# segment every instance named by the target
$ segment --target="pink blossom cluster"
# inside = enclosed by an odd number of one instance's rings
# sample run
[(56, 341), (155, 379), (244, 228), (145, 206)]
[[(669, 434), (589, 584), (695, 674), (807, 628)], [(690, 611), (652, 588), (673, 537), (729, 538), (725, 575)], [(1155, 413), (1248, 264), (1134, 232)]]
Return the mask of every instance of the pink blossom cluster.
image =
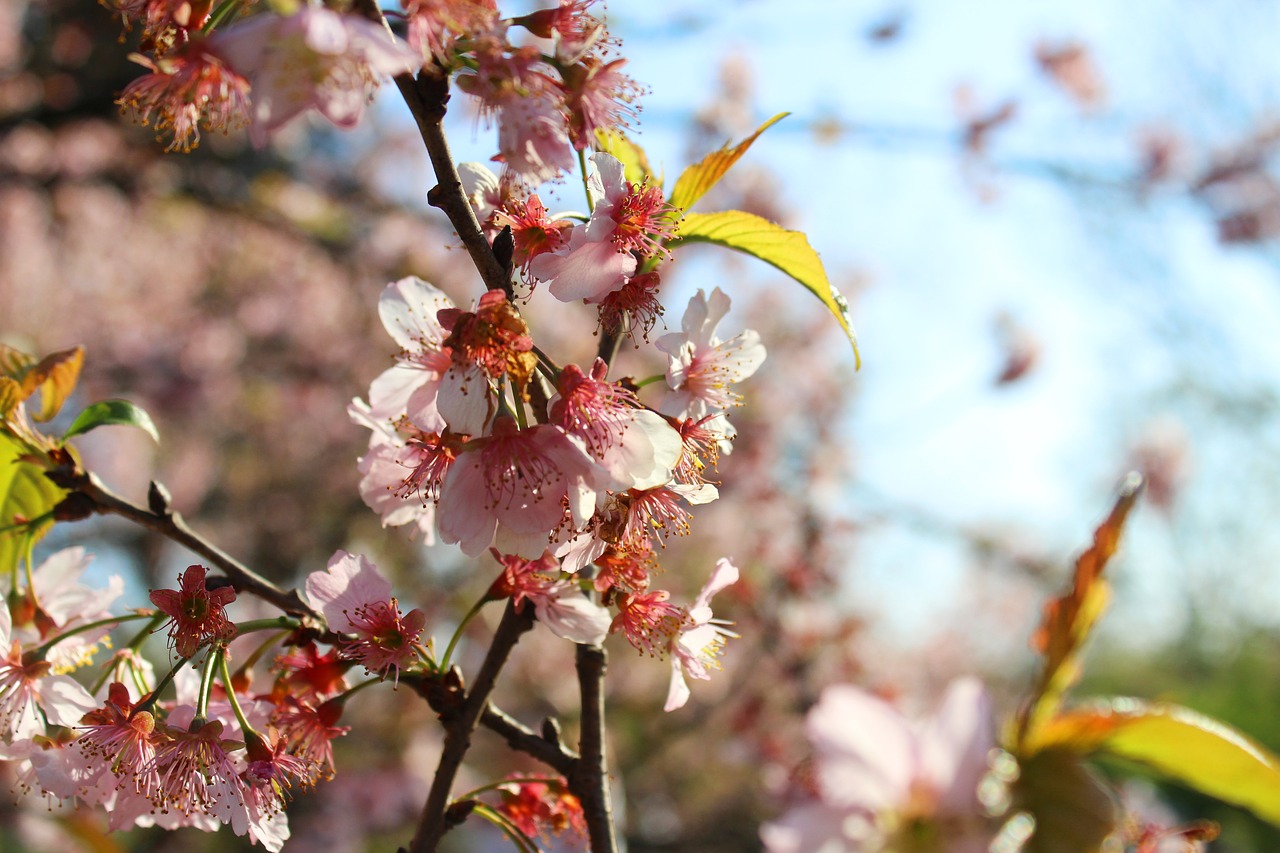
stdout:
[(489, 290), (467, 311), (457, 308), (442, 290), (412, 276), (387, 285), (378, 304), (384, 326), (402, 350), (394, 364), (372, 382), (367, 401), (353, 401), (351, 417), (370, 430), (369, 450), (360, 460), (362, 496), (388, 526), (410, 526), (429, 540), (458, 545), (470, 557), (490, 549), (505, 568), (493, 594), (533, 603), (540, 620), (561, 636), (592, 645), (614, 630), (643, 652), (671, 657), (675, 670), (667, 709), (682, 706), (689, 696), (684, 676), (707, 679), (728, 633), (712, 622), (709, 597), (737, 579), (737, 569), (723, 559), (698, 600), (686, 608), (670, 604), (668, 592), (648, 589), (665, 538), (688, 532), (692, 509), (719, 496), (705, 476), (733, 435), (725, 414), (738, 400), (728, 387), (753, 374), (765, 355), (757, 335), (748, 331), (724, 341), (715, 332), (730, 303), (720, 290), (692, 297), (682, 331), (665, 335), (657, 344), (667, 355), (666, 394), (648, 406), (635, 382), (610, 380), (606, 363), (557, 367), (538, 351), (518, 307), (500, 290)]
[[(498, 125), (498, 161), (503, 162), (513, 177), (536, 185), (572, 170), (576, 153), (596, 143), (596, 132), (625, 128), (636, 113), (635, 101), (642, 88), (622, 71), (625, 59), (609, 57), (610, 40), (604, 22), (590, 14), (596, 0), (560, 0), (558, 6), (514, 18), (504, 18), (491, 0), (401, 0), (408, 19), (408, 41), (445, 74), (459, 69), (458, 86), (478, 99), (482, 112)], [(513, 25), (538, 38), (534, 44), (510, 39)]]
[[(0, 758), (16, 763), (18, 783), (56, 800), (104, 808), (112, 830), (133, 826), (192, 827), (210, 831), (224, 825), (271, 850), (280, 850), (290, 833), (284, 807), (296, 791), (308, 789), (334, 774), (332, 741), (348, 730), (338, 724), (350, 690), (345, 674), (356, 664), (380, 678), (429, 667), (430, 657), (420, 640), (425, 620), (421, 610), (402, 613), (387, 581), (367, 559), (338, 551), (325, 570), (312, 573), (306, 582), (307, 602), (326, 617), (334, 640), (328, 652), (319, 650), (312, 631), (292, 631), (270, 664), (267, 690), (252, 691), (249, 666), (261, 650), (230, 676), (228, 643), (241, 629), (228, 614), (236, 593), (197, 564), (181, 573), (178, 588), (151, 591), (157, 613), (111, 614), (107, 608), (121, 592), (120, 578), (112, 578), (106, 591), (87, 588), (78, 580), (89, 560), (80, 548), (57, 552), (34, 571), (30, 585), (10, 587), (0, 617)], [(87, 670), (110, 628), (146, 619), (135, 638), (101, 665), (92, 690), (68, 673)], [(138, 651), (149, 634), (166, 629), (173, 653), (168, 675), (157, 682), (152, 666)]]
[(127, 86), (116, 102), (139, 123), (170, 139), (168, 150), (190, 151), (200, 140), (201, 129), (226, 132), (247, 125), (254, 145), (264, 146), (270, 135), (299, 115), (313, 108), (339, 128), (355, 126), (381, 78), (419, 69), (421, 57), (384, 28), (367, 20), (304, 3), (292, 15), (266, 11), (207, 34), (203, 29), (209, 21), (207, 1), (199, 13), (187, 0), (116, 0), (125, 22), (139, 24), (151, 55), (133, 54), (148, 73)]

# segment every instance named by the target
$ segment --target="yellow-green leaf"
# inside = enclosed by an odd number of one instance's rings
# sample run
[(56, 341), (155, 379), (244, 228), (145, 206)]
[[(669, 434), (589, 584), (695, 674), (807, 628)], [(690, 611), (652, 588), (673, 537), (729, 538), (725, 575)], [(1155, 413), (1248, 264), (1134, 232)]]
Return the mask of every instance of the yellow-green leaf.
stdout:
[(17, 406), (25, 398), (19, 383), (8, 376), (0, 376), (0, 419), (6, 418)]
[(653, 178), (660, 185), (650, 166), (645, 151), (637, 144), (618, 131), (613, 130), (597, 129), (596, 134), (596, 150), (607, 153), (618, 159), (623, 164), (625, 180), (638, 185), (646, 178)]
[(37, 539), (50, 529), (51, 523), (45, 524), (36, 529), (24, 526), (14, 530), (6, 530), (16, 524), (35, 519), (46, 514), (63, 499), (66, 493), (52, 483), (45, 477), (41, 466), (22, 460), (26, 449), (22, 443), (7, 433), (0, 433), (0, 576), (4, 576), (14, 568), (25, 550), (28, 536)]
[(803, 233), (786, 229), (764, 218), (740, 211), (726, 211), (706, 214), (687, 214), (681, 222), (676, 238), (666, 244), (671, 249), (688, 242), (705, 242), (741, 251), (766, 262), (793, 278), (817, 296), (835, 316), (852, 344), (857, 365), (861, 365), (855, 330), (852, 325), (848, 303), (830, 282), (818, 254), (811, 246)]
[(1031, 746), (1038, 749), (1067, 750), (1082, 755), (1103, 753), (1134, 761), (1205, 794), (1250, 810), (1273, 825), (1280, 826), (1280, 758), (1228, 725), (1180, 706), (1123, 698), (1099, 702), (1058, 715), (1039, 729)]
[(73, 391), (78, 381), (83, 361), (83, 347), (76, 348), (50, 354), (29, 370), (22, 378), (23, 391), (29, 396), (40, 390), (40, 407), (30, 412), (31, 417), (38, 422), (47, 422), (57, 415), (63, 404)]
[(36, 361), (34, 357), (14, 348), (4, 344), (0, 344), (0, 372), (9, 377), (20, 381), (26, 372)]
[(687, 213), (697, 201), (713, 187), (764, 131), (788, 115), (785, 111), (774, 116), (763, 124), (750, 136), (735, 146), (726, 146), (708, 155), (696, 164), (690, 166), (679, 176), (668, 200), (673, 206)]

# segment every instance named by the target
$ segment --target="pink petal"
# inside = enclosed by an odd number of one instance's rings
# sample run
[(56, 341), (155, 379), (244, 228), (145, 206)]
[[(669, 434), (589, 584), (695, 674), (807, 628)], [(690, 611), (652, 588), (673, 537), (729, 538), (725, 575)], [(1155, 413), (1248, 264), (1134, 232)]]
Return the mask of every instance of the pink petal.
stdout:
[(824, 802), (839, 808), (860, 807), (877, 813), (905, 802), (919, 764), (915, 734), (908, 722), (895, 708), (877, 697), (851, 686), (837, 685), (825, 689), (820, 700), (808, 714), (806, 728), (817, 759), (818, 779)]

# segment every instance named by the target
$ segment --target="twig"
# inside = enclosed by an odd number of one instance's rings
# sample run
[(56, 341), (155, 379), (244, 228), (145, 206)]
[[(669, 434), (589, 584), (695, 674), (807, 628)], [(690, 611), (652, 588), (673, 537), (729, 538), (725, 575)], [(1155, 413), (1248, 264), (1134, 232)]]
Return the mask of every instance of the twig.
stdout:
[(578, 645), (576, 659), (582, 707), (580, 739), (579, 747), (581, 756), (567, 776), (570, 790), (581, 802), (587, 823), (592, 853), (617, 853), (611, 804), (611, 798), (604, 743), (604, 725), (605, 703), (603, 685), (607, 659), (606, 651), (600, 646)]
[(408, 853), (434, 853), (443, 835), (457, 823), (450, 819), (449, 800), (452, 786), (463, 759), (471, 744), (471, 736), (488, 705), (488, 699), (499, 673), (520, 636), (532, 628), (534, 620), (533, 607), (526, 607), (518, 613), (510, 600), (472, 687), (456, 711), (441, 719), (445, 729), (444, 743), (440, 760), (412, 842)]
[(524, 753), (544, 763), (567, 778), (573, 772), (580, 757), (560, 742), (558, 728), (551, 719), (547, 720), (542, 734), (536, 733), (490, 703), (486, 707), (481, 719), (481, 724), (503, 737), (511, 748)]
[(285, 591), (232, 557), (193, 531), (180, 514), (172, 509), (170, 495), (161, 484), (152, 481), (148, 497), (149, 509), (134, 504), (111, 491), (96, 475), (90, 472), (78, 472), (70, 476), (61, 476), (55, 471), (50, 474), (55, 483), (73, 492), (72, 501), (79, 495), (78, 508), (91, 513), (117, 515), (164, 536), (203, 557), (225, 574), (237, 591), (251, 594), (274, 605), (286, 613), (297, 615), (309, 621), (314, 629), (322, 629), (325, 623), (323, 618), (304, 602), (296, 589)]

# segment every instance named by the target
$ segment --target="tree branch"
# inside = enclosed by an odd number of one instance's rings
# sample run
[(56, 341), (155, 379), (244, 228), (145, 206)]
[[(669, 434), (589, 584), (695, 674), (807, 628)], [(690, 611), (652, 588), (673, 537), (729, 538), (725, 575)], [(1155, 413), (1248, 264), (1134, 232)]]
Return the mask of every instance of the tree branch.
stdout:
[(603, 685), (607, 661), (606, 651), (600, 646), (578, 645), (576, 661), (582, 706), (582, 712), (579, 748), (581, 756), (567, 776), (570, 790), (581, 801), (587, 823), (592, 853), (617, 853), (609, 781), (604, 742), (604, 727), (605, 704)]
[(162, 485), (153, 481), (148, 495), (149, 509), (134, 504), (113, 492), (92, 472), (78, 472), (68, 475), (59, 471), (51, 471), (50, 477), (56, 484), (73, 492), (67, 500), (74, 503), (76, 512), (66, 519), (83, 518), (90, 514), (106, 514), (117, 515), (164, 536), (203, 557), (225, 574), (237, 591), (251, 594), (276, 606), (284, 612), (302, 617), (318, 630), (324, 630), (325, 620), (304, 602), (296, 589), (285, 591), (232, 557), (194, 532), (181, 515), (172, 509), (170, 496)]
[(448, 807), (452, 786), (463, 759), (471, 744), (471, 736), (488, 705), (488, 699), (499, 673), (520, 636), (532, 628), (534, 621), (533, 607), (526, 607), (518, 613), (510, 600), (473, 685), (455, 711), (442, 716), (445, 733), (443, 750), (409, 853), (434, 853), (443, 835), (458, 822), (456, 812), (451, 819)]
[(549, 718), (542, 734), (536, 733), (490, 703), (486, 707), (481, 719), (481, 724), (503, 737), (512, 749), (526, 754), (544, 763), (567, 778), (574, 770), (580, 756), (560, 743), (558, 729)]

